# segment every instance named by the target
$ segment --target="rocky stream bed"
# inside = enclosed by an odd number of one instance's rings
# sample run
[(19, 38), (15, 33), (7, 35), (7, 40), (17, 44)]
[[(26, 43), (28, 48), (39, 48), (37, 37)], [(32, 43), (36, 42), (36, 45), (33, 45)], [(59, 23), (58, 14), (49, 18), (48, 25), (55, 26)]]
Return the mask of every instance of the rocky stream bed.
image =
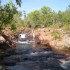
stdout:
[(6, 54), (3, 59), (2, 58), (3, 63), (2, 67), (0, 69), (3, 70), (70, 70), (70, 61), (67, 61), (65, 60), (67, 56), (69, 57), (69, 55), (68, 55), (63, 54), (54, 52), (51, 48), (42, 47), (39, 45), (25, 44), (16, 44), (17, 47), (13, 48), (9, 48), (6, 50)]

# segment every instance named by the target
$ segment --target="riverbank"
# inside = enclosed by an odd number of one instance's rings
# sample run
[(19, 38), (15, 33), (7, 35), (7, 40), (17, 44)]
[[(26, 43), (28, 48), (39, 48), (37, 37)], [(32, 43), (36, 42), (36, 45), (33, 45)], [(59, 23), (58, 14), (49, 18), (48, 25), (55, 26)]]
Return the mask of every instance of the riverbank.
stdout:
[[(53, 50), (57, 50), (67, 52), (69, 53), (70, 51), (70, 35), (69, 37), (70, 33), (69, 35), (68, 31), (64, 31), (64, 30), (60, 28), (61, 29), (57, 28), (59, 29), (49, 28), (36, 28), (38, 29), (34, 29), (35, 38), (36, 44), (40, 44), (47, 47), (51, 47)], [(18, 31), (17, 29), (16, 32), (13, 33), (10, 29), (6, 28), (7, 29), (3, 30), (3, 32), (8, 38), (7, 42), (1, 35), (0, 42), (4, 42), (3, 41), (7, 43), (10, 47), (15, 47), (15, 46), (12, 41), (17, 38), (18, 35), (21, 31), (26, 32), (27, 32), (32, 29), (28, 28), (22, 28)], [(32, 33), (31, 32), (28, 36), (27, 34), (28, 37), (32, 37)]]
[(53, 70), (51, 69), (56, 70), (65, 70), (64, 67), (61, 66), (61, 63), (62, 65), (64, 64), (59, 61), (62, 60), (66, 61), (65, 60), (66, 56), (65, 54), (57, 53), (51, 49), (49, 49), (41, 45), (38, 45), (34, 47), (33, 46), (32, 44), (27, 44), (23, 45), (21, 44), (17, 44), (16, 43), (17, 47), (13, 49), (8, 49), (5, 51), (9, 54), (7, 55), (3, 58), (3, 64), (4, 64), (3, 68), (5, 68), (5, 70), (7, 69), (8, 70), (12, 69), (10, 70), (17, 70), (15, 69), (20, 70), (25, 70), (27, 67), (27, 70), (30, 70), (28, 69), (33, 70), (41, 70), (42, 68), (42, 70), (46, 69), (50, 70), (48, 69)]
[(36, 30), (35, 29), (35, 34), (38, 38), (40, 40), (41, 44), (48, 44), (53, 48), (57, 49), (58, 50), (66, 51), (70, 52), (69, 49), (70, 51), (70, 35), (69, 37), (70, 34), (63, 30), (64, 29), (59, 29), (45, 28), (41, 28), (43, 29), (40, 28)]
[[(28, 44), (27, 46), (23, 45), (20, 44), (20, 46), (18, 45), (14, 46), (13, 41), (15, 39), (17, 39), (17, 37), (15, 37), (21, 32), (17, 33), (16, 34), (16, 35), (12, 32), (12, 36), (8, 31), (7, 33), (8, 33), (10, 34), (6, 34), (6, 31), (5, 33), (4, 31), (4, 35), (0, 37), (0, 43), (1, 41), (0, 46), (0, 63), (1, 61), (0, 68), (1, 66), (0, 70), (1, 69), (5, 67), (3, 66), (7, 66), (5, 68), (8, 68), (8, 69), (12, 67), (11, 66), (14, 67), (15, 66), (12, 66), (14, 64), (16, 67), (18, 64), (18, 63), (22, 65), (22, 63), (27, 63), (28, 66), (29, 61), (31, 65), (32, 65), (31, 61), (32, 62), (35, 64), (34, 60), (37, 61), (39, 61), (39, 65), (41, 63), (42, 66), (44, 62), (44, 61), (48, 60), (46, 61), (51, 60), (48, 62), (44, 64), (50, 65), (50, 63), (51, 61), (52, 63), (52, 67), (54, 63), (56, 59), (57, 60), (55, 64), (56, 64), (59, 65), (61, 60), (68, 61), (70, 61), (70, 52), (69, 47), (65, 47), (65, 45), (70, 45), (68, 44), (69, 42), (65, 39), (69, 39), (69, 37), (65, 38), (64, 39), (65, 35), (65, 33), (63, 36), (63, 32), (60, 31), (62, 30), (57, 29), (59, 30), (55, 30), (50, 28), (37, 28), (39, 29), (34, 29), (35, 38), (35, 42), (36, 42), (34, 47)], [(31, 32), (28, 36), (28, 37), (32, 37), (32, 33)], [(42, 61), (43, 59), (43, 63), (40, 62), (40, 60)], [(26, 31), (25, 32), (29, 31), (29, 29)], [(26, 47), (26, 49), (22, 48), (25, 47)], [(39, 58), (40, 56), (41, 58), (41, 59)], [(59, 63), (59, 64), (57, 63), (58, 61)], [(55, 66), (57, 65), (54, 65), (54, 67)], [(19, 67), (21, 68), (20, 65)], [(52, 61), (54, 61), (53, 63)], [(10, 65), (8, 66), (6, 65)]]

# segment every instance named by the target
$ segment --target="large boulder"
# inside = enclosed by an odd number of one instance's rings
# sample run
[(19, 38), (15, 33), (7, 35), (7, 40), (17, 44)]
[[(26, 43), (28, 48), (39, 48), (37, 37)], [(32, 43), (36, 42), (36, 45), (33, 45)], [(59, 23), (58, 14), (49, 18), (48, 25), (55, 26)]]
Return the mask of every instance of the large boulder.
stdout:
[(0, 42), (5, 42), (6, 41), (4, 37), (0, 36)]

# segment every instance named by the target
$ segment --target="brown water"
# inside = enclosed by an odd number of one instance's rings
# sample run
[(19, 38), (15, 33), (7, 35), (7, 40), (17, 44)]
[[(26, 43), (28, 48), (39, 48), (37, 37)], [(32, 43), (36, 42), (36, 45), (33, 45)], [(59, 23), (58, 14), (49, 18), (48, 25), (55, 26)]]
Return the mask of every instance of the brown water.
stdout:
[(37, 46), (39, 45), (25, 44), (17, 44), (16, 43), (17, 47), (13, 49), (7, 49), (7, 53), (8, 53), (3, 59), (4, 65), (4, 69), (2, 70), (70, 70), (69, 66), (70, 68), (70, 61), (69, 61), (65, 63), (61, 63), (60, 60), (65, 58), (66, 56), (64, 54), (60, 54), (53, 51), (49, 48), (43, 47), (39, 46), (41, 45)]

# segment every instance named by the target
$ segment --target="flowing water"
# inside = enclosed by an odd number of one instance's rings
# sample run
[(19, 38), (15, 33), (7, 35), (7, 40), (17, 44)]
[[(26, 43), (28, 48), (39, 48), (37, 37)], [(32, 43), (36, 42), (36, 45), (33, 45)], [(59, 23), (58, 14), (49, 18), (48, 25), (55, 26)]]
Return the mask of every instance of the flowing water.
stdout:
[(7, 49), (7, 53), (9, 53), (3, 58), (4, 64), (4, 68), (6, 68), (2, 70), (70, 70), (70, 61), (69, 61), (65, 63), (66, 62), (61, 63), (60, 60), (66, 57), (64, 54), (60, 54), (53, 51), (49, 48), (43, 47), (42, 47), (39, 45), (25, 44), (17, 44), (16, 43), (17, 47), (13, 49)]

